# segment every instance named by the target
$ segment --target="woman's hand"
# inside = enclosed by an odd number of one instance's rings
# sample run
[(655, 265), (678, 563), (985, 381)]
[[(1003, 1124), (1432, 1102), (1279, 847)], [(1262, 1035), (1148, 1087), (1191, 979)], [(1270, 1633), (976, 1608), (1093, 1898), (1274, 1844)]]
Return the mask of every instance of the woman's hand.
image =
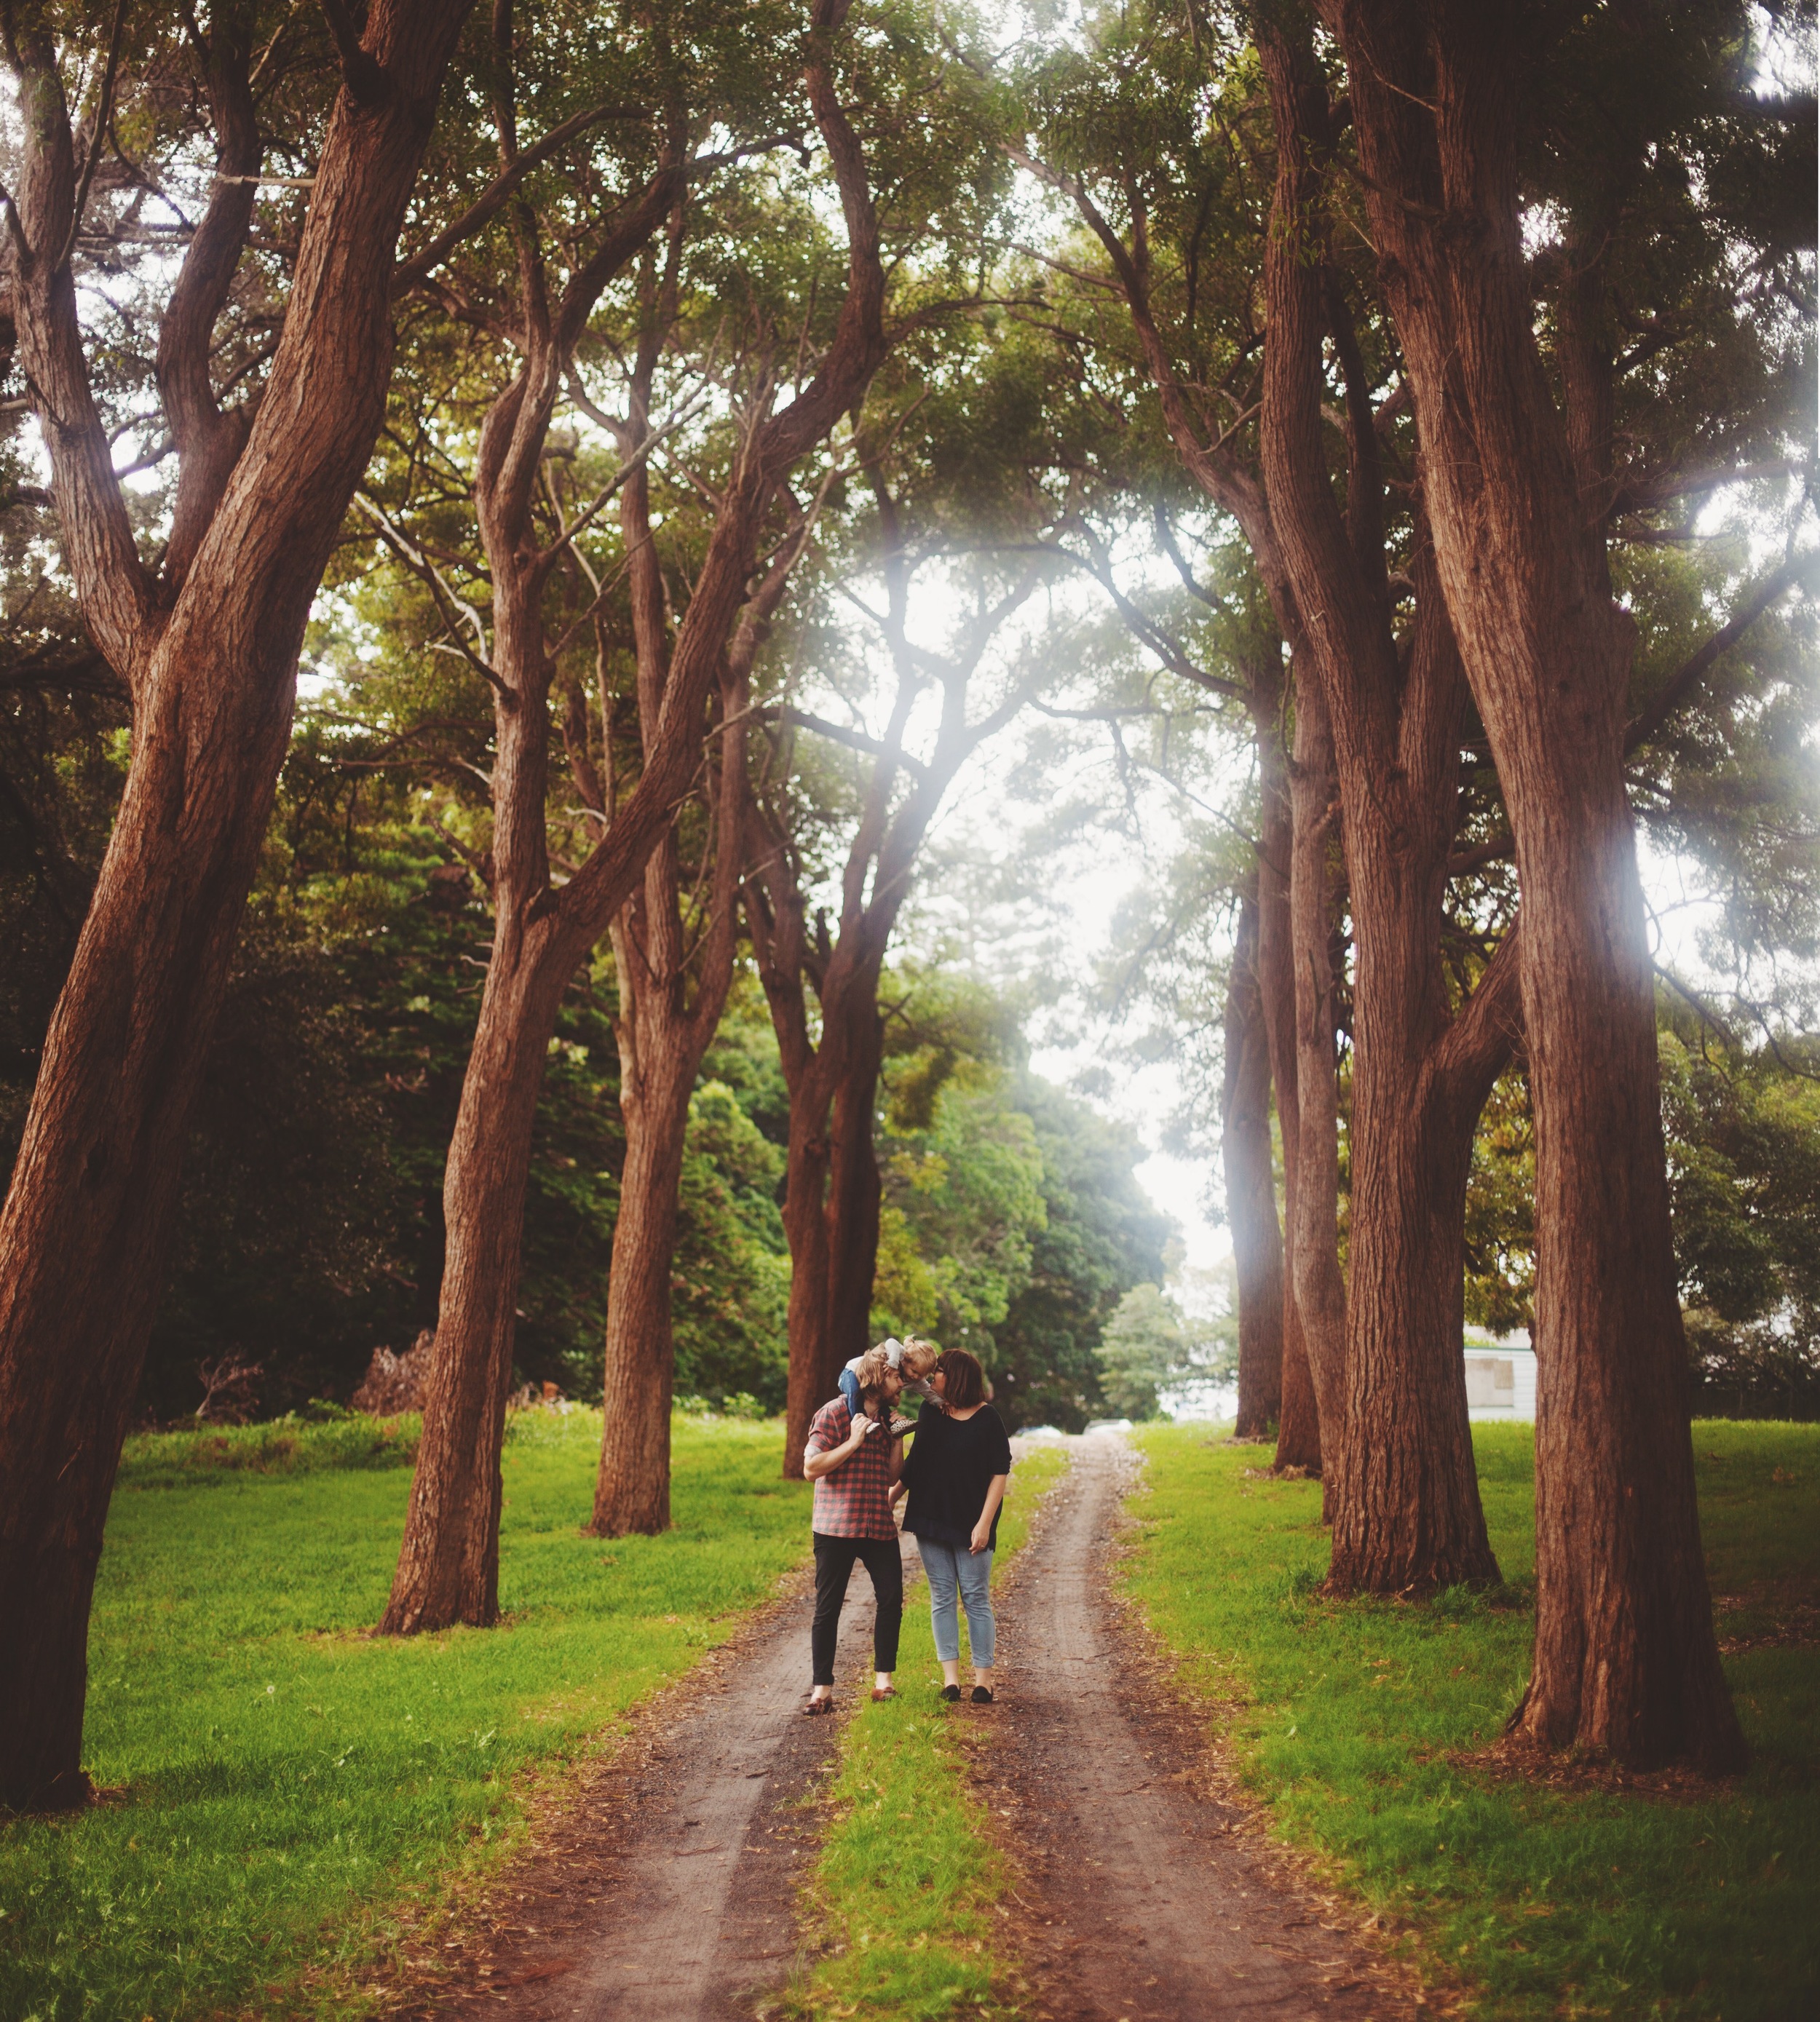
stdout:
[(1009, 1475), (997, 1475), (992, 1479), (981, 1513), (971, 1533), (970, 1550), (974, 1556), (990, 1549), (993, 1525), (1008, 1486)]

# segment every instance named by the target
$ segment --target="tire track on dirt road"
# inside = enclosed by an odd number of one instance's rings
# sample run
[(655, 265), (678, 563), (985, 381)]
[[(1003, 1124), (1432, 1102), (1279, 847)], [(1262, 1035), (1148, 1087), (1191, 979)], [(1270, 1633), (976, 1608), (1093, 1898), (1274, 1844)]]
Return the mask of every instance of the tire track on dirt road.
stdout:
[(1013, 1928), (1021, 1965), (1036, 1985), (1026, 2014), (1058, 2022), (1302, 2022), (1406, 2017), (1421, 2012), (1351, 1936), (1322, 1922), (1326, 1911), (1274, 1874), (1239, 1828), (1244, 1815), (1193, 1790), (1202, 1751), (1198, 1723), (1161, 1695), (1131, 1651), (1106, 1585), (1116, 1526), (1135, 1462), (1121, 1439), (1095, 1434), (1072, 1442), (1073, 1465), (1049, 1498), (1032, 1537), (1011, 1571), (1000, 1610), (1003, 1637), (1000, 1703), (980, 1711), (980, 1727), (969, 1746), (977, 1789), (996, 1815), (997, 1836), (1022, 1869), (1016, 1896), (1028, 1915)]
[[(1203, 1796), (1202, 1724), (1135, 1666), (1107, 1579), (1121, 1498), (1135, 1464), (1122, 1440), (1099, 1436), (1069, 1441), (1072, 1468), (1049, 1493), (1000, 1592), (1000, 1703), (956, 1708), (978, 1798), (1019, 1870), (1003, 1961), (1029, 2022), (1383, 2022), (1420, 2013), (1391, 1969), (1324, 1918), (1330, 1910), (1274, 1871), (1238, 1809)], [(801, 1953), (795, 1917), (802, 1871), (817, 1852), (817, 1816), (802, 1801), (836, 1754), (840, 1723), (801, 1717), (808, 1670), (808, 1583), (799, 1575), (789, 1592), (653, 1706), (633, 1745), (579, 1782), (490, 1900), (484, 1940), (466, 1947), (453, 1975), (404, 2010), (420, 2022), (748, 2022), (760, 1997), (786, 1982)], [(841, 1694), (870, 1655), (870, 1583), (855, 1577), (841, 1621)], [(905, 1538), (906, 1572), (920, 1570)]]
[[(590, 1776), (498, 1897), (489, 1942), (463, 1959), (454, 1980), (405, 2012), (428, 2022), (745, 2022), (759, 1993), (784, 1983), (798, 1955), (795, 1914), (801, 1866), (814, 1854), (815, 1820), (801, 1801), (837, 1750), (839, 1721), (802, 1717), (809, 1676), (809, 1584), (800, 1577), (786, 1597), (702, 1662), (649, 1723), (641, 1744)], [(840, 1624), (840, 1695), (862, 1659), (869, 1664), (873, 1608), (869, 1582), (857, 1568)], [(906, 1575), (919, 1568), (905, 1538)]]

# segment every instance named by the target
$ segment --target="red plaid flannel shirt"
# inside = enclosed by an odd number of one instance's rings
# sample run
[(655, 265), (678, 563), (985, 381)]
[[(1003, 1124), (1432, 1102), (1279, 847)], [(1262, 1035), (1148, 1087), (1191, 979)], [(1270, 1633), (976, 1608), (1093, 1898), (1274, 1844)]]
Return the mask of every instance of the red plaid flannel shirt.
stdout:
[[(874, 1539), (894, 1538), (897, 1533), (889, 1502), (890, 1439), (883, 1430), (873, 1435), (830, 1473), (818, 1477), (813, 1484), (812, 1531), (824, 1536)], [(809, 1455), (827, 1452), (842, 1446), (851, 1433), (854, 1420), (844, 1397), (837, 1397), (817, 1412), (805, 1449)]]

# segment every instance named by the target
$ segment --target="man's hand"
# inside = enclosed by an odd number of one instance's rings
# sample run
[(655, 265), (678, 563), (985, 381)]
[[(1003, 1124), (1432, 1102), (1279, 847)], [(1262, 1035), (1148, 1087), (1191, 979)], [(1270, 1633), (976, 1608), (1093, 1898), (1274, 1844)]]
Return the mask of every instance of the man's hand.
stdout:
[(805, 1479), (817, 1480), (843, 1465), (846, 1460), (857, 1453), (872, 1433), (886, 1429), (879, 1422), (862, 1413), (853, 1419), (848, 1436), (839, 1446), (816, 1451), (806, 1448), (804, 1458)]

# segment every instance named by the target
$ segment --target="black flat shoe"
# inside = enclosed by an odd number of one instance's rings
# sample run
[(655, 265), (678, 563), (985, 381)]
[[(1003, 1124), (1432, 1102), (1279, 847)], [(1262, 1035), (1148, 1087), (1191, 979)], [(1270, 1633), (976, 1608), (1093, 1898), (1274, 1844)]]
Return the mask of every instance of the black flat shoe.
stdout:
[[(981, 1685), (976, 1685), (973, 1689), (970, 1697), (971, 1703), (977, 1705), (988, 1705), (994, 1703), (994, 1695), (991, 1689)], [(956, 1695), (958, 1699), (958, 1688), (956, 1688)]]
[(957, 1684), (948, 1684), (941, 1688), (940, 1696), (942, 1701), (950, 1703), (958, 1703), (961, 1697), (961, 1688)]

